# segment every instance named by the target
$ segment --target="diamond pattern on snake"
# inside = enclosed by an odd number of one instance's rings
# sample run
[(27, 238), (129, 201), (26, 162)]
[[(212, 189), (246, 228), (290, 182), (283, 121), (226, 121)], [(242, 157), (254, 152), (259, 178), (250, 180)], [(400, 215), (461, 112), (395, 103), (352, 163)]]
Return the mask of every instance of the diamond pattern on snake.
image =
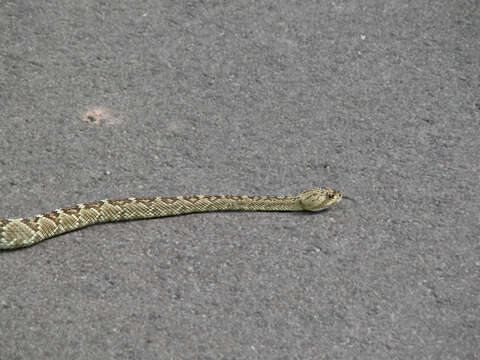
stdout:
[(31, 217), (8, 219), (0, 219), (0, 249), (15, 249), (34, 245), (44, 240), (91, 225), (109, 222), (162, 217), (204, 212), (221, 211), (317, 211), (326, 209), (342, 200), (342, 193), (328, 187), (306, 190), (296, 196), (284, 196), (210, 195), (143, 198), (137, 198), (133, 197), (121, 200), (104, 200), (67, 207)]

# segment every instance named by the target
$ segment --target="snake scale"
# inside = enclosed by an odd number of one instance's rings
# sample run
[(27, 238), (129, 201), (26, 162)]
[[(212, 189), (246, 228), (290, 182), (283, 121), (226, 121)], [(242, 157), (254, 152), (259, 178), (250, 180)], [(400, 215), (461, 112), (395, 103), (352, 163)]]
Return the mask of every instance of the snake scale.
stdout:
[(329, 187), (306, 190), (296, 196), (264, 196), (204, 195), (169, 197), (137, 198), (133, 197), (121, 200), (104, 200), (67, 207), (31, 217), (10, 219), (0, 219), (0, 249), (12, 249), (30, 246), (55, 236), (95, 224), (110, 222), (171, 216), (202, 212), (221, 211), (314, 211), (323, 210), (339, 202), (343, 198), (341, 193)]

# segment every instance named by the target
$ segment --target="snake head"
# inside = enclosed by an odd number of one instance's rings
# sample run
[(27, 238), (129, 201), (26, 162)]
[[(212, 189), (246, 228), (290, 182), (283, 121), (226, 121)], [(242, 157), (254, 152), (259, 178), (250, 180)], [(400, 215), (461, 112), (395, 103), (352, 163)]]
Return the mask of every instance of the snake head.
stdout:
[(339, 202), (342, 198), (342, 194), (339, 192), (329, 187), (320, 188), (307, 190), (299, 194), (300, 203), (303, 209), (307, 211), (318, 211), (326, 209), (331, 206)]

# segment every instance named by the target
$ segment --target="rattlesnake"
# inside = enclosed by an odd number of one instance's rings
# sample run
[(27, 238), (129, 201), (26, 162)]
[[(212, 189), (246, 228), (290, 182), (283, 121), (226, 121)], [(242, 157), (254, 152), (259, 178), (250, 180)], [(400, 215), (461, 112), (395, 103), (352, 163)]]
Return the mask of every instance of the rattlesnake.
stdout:
[(333, 205), (342, 199), (341, 193), (328, 187), (304, 191), (296, 196), (252, 196), (216, 195), (208, 196), (202, 195), (190, 196), (143, 198), (129, 198), (121, 200), (105, 200), (77, 205), (26, 218), (6, 219), (0, 219), (0, 249), (14, 249), (33, 245), (49, 238), (94, 224), (109, 222), (170, 216), (200, 212), (221, 211), (312, 211), (323, 210)]

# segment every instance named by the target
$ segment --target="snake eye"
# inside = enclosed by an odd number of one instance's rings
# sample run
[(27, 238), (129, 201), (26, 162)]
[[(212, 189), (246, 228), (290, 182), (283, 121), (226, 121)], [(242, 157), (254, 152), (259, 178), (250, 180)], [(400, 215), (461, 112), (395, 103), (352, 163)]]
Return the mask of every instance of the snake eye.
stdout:
[(332, 194), (328, 194), (328, 198), (331, 199), (335, 196)]

